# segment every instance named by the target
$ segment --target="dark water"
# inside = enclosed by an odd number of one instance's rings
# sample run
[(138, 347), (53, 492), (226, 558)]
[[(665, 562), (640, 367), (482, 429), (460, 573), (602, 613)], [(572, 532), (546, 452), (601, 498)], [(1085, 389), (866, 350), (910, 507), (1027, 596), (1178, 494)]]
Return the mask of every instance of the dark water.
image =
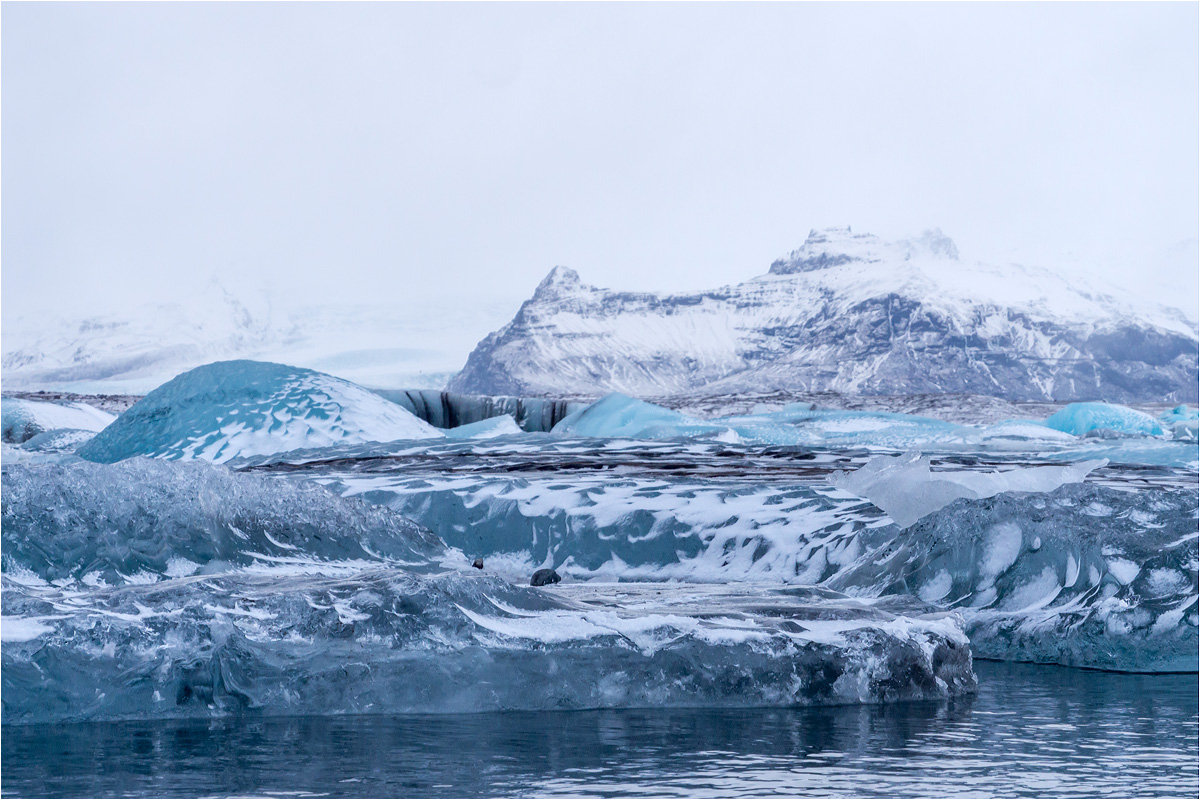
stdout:
[(274, 795), (329, 796), (648, 795), (735, 796), (777, 794), (835, 796), (1198, 796), (1198, 677), (1194, 675), (1136, 676), (1022, 665), (978, 663), (979, 695), (952, 702), (789, 710), (651, 710), (384, 717), (304, 718), (2, 727), (0, 790), (5, 796), (149, 796)]

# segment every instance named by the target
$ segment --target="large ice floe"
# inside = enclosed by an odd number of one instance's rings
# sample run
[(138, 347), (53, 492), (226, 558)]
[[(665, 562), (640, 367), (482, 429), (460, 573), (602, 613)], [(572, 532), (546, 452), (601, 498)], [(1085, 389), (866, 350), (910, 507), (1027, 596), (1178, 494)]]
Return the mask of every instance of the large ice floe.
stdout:
[(4, 467), (1, 505), (3, 545), (2, 696), (4, 722), (258, 714), (304, 714), (662, 706), (785, 705), (946, 697), (974, 689), (970, 652), (959, 615), (907, 598), (857, 600), (817, 587), (563, 585), (551, 591), (521, 586), (469, 567), (465, 555), (390, 510), (333, 494), (314, 483), (235, 473), (217, 465), (136, 458), (118, 463)]
[(598, 580), (817, 585), (867, 599), (908, 593), (964, 614), (975, 651), (990, 657), (1133, 671), (1197, 670), (1197, 498), (1195, 468), (1041, 461), (1013, 455), (874, 456), (868, 452), (745, 447), (719, 442), (559, 439), (534, 443), (399, 445), (307, 461), (301, 456), (276, 464), (246, 462), (244, 468), (315, 480), (338, 492), (386, 505), (430, 528), (469, 556), (483, 556), (490, 568), (516, 581), (537, 568), (552, 567), (569, 581)]
[(113, 462), (139, 454), (159, 458), (198, 458), (218, 462), (241, 456), (265, 454), (337, 444), (441, 437), (442, 433), (397, 405), (351, 382), (306, 369), (256, 361), (229, 361), (210, 364), (185, 372), (151, 392), (78, 452), (81, 457), (97, 462)]
[(795, 403), (760, 413), (701, 418), (615, 393), (569, 414), (552, 429), (557, 436), (656, 440), (709, 440), (752, 446), (798, 446), (821, 449), (866, 448), (882, 452), (916, 450), (935, 453), (1024, 453), (1075, 461), (1098, 460), (1193, 468), (1200, 460), (1196, 432), (1200, 415), (1186, 406), (1176, 408), (1158, 420), (1139, 410), (1103, 403), (1074, 403), (1053, 414), (1049, 420), (1011, 419), (984, 425), (961, 424), (910, 414), (876, 411), (824, 410), (813, 408), (811, 403)]
[(791, 404), (776, 412), (701, 419), (614, 392), (590, 405), (571, 413), (553, 428), (554, 433), (567, 436), (622, 437), (642, 439), (711, 438), (736, 443), (779, 445), (908, 447), (918, 443), (965, 443), (976, 434), (973, 428), (911, 415), (880, 412), (817, 411), (808, 403)]

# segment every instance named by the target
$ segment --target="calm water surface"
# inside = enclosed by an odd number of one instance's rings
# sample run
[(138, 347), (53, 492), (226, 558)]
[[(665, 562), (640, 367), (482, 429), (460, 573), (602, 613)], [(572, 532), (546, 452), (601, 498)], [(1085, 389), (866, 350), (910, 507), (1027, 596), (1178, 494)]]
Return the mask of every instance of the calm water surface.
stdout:
[(382, 717), (306, 718), (2, 727), (0, 790), (7, 797), (247, 795), (307, 796), (666, 795), (709, 796), (785, 795), (856, 796), (1197, 796), (1200, 790), (1197, 675), (1130, 676), (1048, 667), (977, 663), (981, 689), (976, 697), (952, 702), (794, 710), (651, 710)]

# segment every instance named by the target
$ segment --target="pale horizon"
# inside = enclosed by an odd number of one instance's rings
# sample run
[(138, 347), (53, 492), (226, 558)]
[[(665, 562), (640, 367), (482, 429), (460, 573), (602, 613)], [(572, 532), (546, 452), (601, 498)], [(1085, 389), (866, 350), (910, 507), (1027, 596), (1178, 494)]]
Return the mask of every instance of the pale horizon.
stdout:
[(1031, 264), (1101, 280), (1197, 316), (1200, 117), (1196, 5), (1029, 6), (695, 5), (6, 5), (3, 38), (4, 143), (3, 316), (123, 314), (145, 302), (186, 302), (192, 288), (213, 276), (241, 296), (267, 291), (289, 308), (319, 303), (394, 303), (400, 308), (460, 308), (517, 307), (554, 265), (570, 266), (591, 284), (619, 290), (684, 292), (740, 283), (802, 243), (810, 228), (847, 225), (894, 240), (937, 226), (958, 243), (964, 261)]

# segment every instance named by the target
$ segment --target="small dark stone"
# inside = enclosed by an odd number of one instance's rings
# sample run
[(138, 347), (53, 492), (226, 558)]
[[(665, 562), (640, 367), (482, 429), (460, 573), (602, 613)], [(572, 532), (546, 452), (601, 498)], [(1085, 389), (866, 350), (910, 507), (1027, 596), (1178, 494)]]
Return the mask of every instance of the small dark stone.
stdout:
[(482, 570), (484, 567), (484, 562), (482, 558), (475, 558), (472, 564), (473, 567)]
[(536, 587), (559, 583), (561, 579), (557, 572), (552, 569), (539, 569), (532, 576), (530, 585)]

